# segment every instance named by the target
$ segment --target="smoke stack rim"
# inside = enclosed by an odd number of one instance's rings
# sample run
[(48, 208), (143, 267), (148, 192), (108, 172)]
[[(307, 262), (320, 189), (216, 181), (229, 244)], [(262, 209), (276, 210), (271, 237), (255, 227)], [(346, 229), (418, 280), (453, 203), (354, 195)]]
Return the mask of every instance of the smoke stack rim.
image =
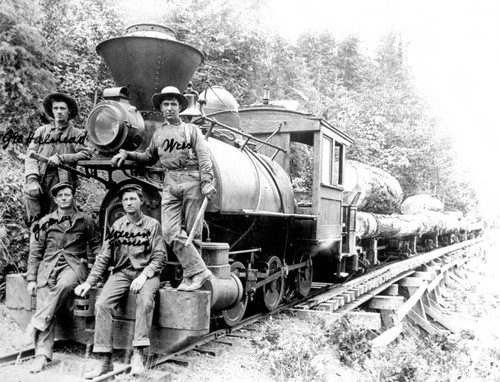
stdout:
[(158, 38), (172, 40), (177, 42), (176, 34), (175, 30), (167, 26), (162, 25), (158, 24), (148, 23), (139, 23), (127, 26), (125, 32), (125, 36), (137, 36)]

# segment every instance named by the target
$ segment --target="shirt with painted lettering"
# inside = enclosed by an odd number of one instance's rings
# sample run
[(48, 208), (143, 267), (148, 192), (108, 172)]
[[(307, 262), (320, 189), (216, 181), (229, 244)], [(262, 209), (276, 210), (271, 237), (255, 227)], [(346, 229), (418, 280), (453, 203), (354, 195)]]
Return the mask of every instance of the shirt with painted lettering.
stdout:
[[(202, 188), (207, 183), (213, 182), (213, 175), (212, 164), (206, 142), (204, 137), (200, 130), (194, 125), (181, 122), (179, 125), (163, 124), (161, 128), (157, 129), (153, 135), (149, 147), (143, 152), (129, 152), (129, 158), (133, 160), (151, 165), (160, 160), (162, 166), (168, 170), (179, 170), (187, 168), (199, 169)], [(189, 131), (190, 139), (186, 139), (186, 127)]]
[[(71, 121), (66, 125), (58, 129), (53, 123), (39, 127), (35, 132), (30, 134), (26, 139), (29, 142), (28, 151), (32, 151), (43, 156), (48, 157), (58, 154), (62, 162), (76, 168), (76, 163), (80, 160), (90, 159), (92, 155), (91, 150), (86, 141), (86, 135), (85, 131), (76, 128)], [(41, 177), (47, 170), (47, 164), (27, 156), (25, 162), (25, 176), (34, 175)], [(74, 175), (63, 180), (73, 179)], [(55, 168), (49, 171), (58, 171)]]
[(160, 273), (167, 261), (166, 246), (162, 236), (161, 225), (156, 219), (143, 215), (137, 222), (133, 222), (125, 215), (114, 222), (109, 232), (106, 233), (104, 244), (100, 254), (98, 255), (86, 282), (93, 286), (97, 283), (109, 266), (113, 266), (115, 271), (124, 268), (128, 260), (135, 270), (142, 271), (141, 273), (150, 278)]
[[(95, 256), (99, 253), (101, 247), (99, 235), (92, 218), (88, 215), (75, 209), (70, 215), (60, 215), (58, 210), (45, 216), (37, 223), (32, 227), (32, 231), (30, 239), (30, 249), (28, 261), (27, 281), (36, 281), (41, 286), (45, 285), (49, 276), (61, 256), (64, 256), (65, 260), (73, 269), (79, 277), (83, 275), (81, 260), (87, 258), (87, 244)], [(86, 273), (81, 281), (83, 282), (87, 276)]]

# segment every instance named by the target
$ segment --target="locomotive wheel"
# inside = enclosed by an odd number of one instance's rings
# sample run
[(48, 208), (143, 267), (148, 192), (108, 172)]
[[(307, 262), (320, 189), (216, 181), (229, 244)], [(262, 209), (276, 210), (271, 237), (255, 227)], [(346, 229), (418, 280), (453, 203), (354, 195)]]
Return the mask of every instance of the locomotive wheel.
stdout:
[[(279, 304), (283, 296), (284, 290), (284, 281), (283, 277), (280, 277), (267, 284), (262, 287), (262, 295), (264, 304), (267, 310), (271, 311), (275, 309)], [(281, 271), (282, 265), (281, 260), (277, 256), (273, 256), (268, 259), (267, 264), (268, 270), (270, 276), (276, 273)]]
[(298, 263), (310, 260), (309, 261), (310, 265), (300, 268), (297, 273), (296, 280), (296, 286), (297, 290), (302, 296), (306, 296), (309, 292), (311, 288), (313, 275), (313, 269), (311, 260), (309, 255), (302, 254)]
[(234, 306), (227, 310), (222, 311), (222, 315), (225, 323), (230, 327), (232, 327), (236, 325), (240, 322), (244, 315), (247, 307), (248, 301), (248, 295), (244, 293), (244, 288), (241, 283), (238, 277), (237, 273), (241, 272), (245, 272), (245, 266), (240, 262), (233, 262), (231, 265), (231, 277), (235, 278), (241, 288), (240, 294), (238, 292), (238, 300)]

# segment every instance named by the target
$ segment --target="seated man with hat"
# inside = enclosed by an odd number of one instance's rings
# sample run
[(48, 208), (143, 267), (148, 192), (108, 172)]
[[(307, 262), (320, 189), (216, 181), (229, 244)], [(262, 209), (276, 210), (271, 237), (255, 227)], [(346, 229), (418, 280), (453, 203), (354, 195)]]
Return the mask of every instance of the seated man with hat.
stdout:
[(26, 182), (24, 190), (27, 213), (30, 224), (56, 209), (56, 205), (48, 192), (54, 185), (60, 182), (69, 182), (75, 190), (78, 182), (76, 176), (65, 170), (56, 168), (60, 164), (65, 164), (75, 167), (78, 160), (90, 159), (91, 155), (90, 149), (86, 144), (86, 133), (79, 129), (75, 128), (70, 120), (74, 119), (78, 113), (78, 107), (74, 98), (62, 93), (54, 93), (47, 96), (43, 101), (43, 106), (45, 113), (51, 120), (50, 124), (39, 127), (34, 133), (27, 138), (30, 143), (28, 147), (28, 153), (32, 151), (48, 158), (47, 164), (27, 156), (25, 162), (25, 172)]
[[(200, 254), (201, 250), (202, 225), (194, 226), (194, 222), (203, 202), (204, 197), (210, 199), (216, 192), (213, 182), (212, 164), (204, 137), (199, 129), (195, 125), (182, 122), (178, 114), (188, 107), (188, 99), (181, 94), (177, 88), (172, 86), (167, 86), (159, 93), (153, 95), (152, 101), (156, 109), (161, 111), (165, 120), (161, 128), (157, 129), (153, 135), (149, 147), (143, 152), (133, 152), (122, 150), (112, 158), (111, 164), (119, 168), (126, 159), (134, 160), (140, 163), (153, 164), (159, 160), (165, 172), (165, 179), (162, 194), (162, 228), (164, 237), (167, 243), (176, 255), (183, 268), (183, 279), (177, 290), (192, 291), (201, 287), (203, 283), (212, 277), (212, 273), (207, 268)], [(195, 232), (194, 240), (186, 246), (188, 235), (194, 228)]]
[(88, 276), (87, 261), (87, 244), (96, 256), (100, 248), (100, 240), (91, 216), (77, 210), (74, 206), (74, 190), (69, 182), (61, 182), (52, 187), (51, 192), (57, 206), (57, 210), (41, 219), (34, 226), (31, 234), (27, 273), (28, 293), (32, 295), (37, 294), (37, 308), (26, 330), (26, 335), (29, 341), (34, 341), (35, 347), (35, 360), (30, 366), (30, 372), (35, 373), (40, 372), (52, 358), (55, 330), (54, 316), (59, 310), (73, 302), (70, 298), (75, 287)]
[(106, 236), (102, 251), (98, 256), (87, 280), (75, 289), (75, 294), (82, 297), (98, 282), (109, 266), (113, 266), (112, 273), (106, 282), (95, 305), (95, 328), (93, 352), (102, 354), (100, 362), (96, 367), (85, 374), (85, 379), (92, 379), (113, 370), (112, 356), (113, 346), (113, 320), (112, 313), (117, 307), (122, 297), (130, 291), (137, 294), (136, 305), (134, 338), (132, 344), (134, 350), (131, 361), (132, 369), (132, 374), (141, 374), (144, 370), (144, 348), (150, 345), (150, 333), (155, 303), (155, 295), (160, 285), (160, 274), (167, 261), (165, 244), (162, 237), (160, 224), (157, 220), (142, 213), (141, 208), (144, 202), (144, 196), (141, 186), (134, 184), (124, 185), (117, 194), (121, 200), (125, 215), (114, 222), (110, 231)]

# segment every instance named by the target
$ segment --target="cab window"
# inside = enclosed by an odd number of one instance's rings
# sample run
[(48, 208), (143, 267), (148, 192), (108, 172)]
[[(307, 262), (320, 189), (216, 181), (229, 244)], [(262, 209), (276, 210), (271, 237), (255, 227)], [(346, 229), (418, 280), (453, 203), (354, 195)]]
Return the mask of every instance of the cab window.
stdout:
[(343, 181), (342, 167), (343, 157), (343, 146), (328, 136), (323, 136), (322, 143), (322, 166), (321, 183), (327, 185), (342, 185)]

